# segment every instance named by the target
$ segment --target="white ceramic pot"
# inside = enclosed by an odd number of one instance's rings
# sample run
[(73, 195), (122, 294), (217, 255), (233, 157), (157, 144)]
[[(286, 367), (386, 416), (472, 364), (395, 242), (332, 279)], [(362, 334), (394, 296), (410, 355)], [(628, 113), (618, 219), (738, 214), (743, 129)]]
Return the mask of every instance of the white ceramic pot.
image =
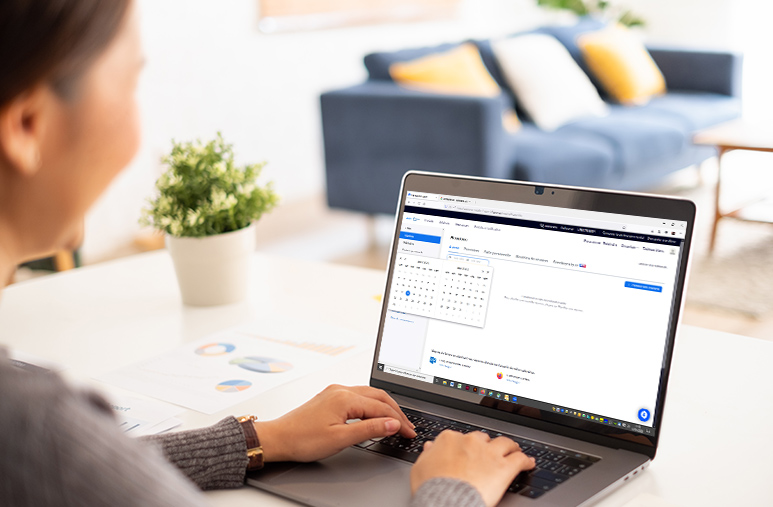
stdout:
[(166, 243), (173, 261), (183, 301), (186, 305), (207, 306), (235, 303), (244, 300), (247, 294), (252, 255), (255, 249), (256, 236), (254, 224), (234, 232), (199, 238), (166, 236)]

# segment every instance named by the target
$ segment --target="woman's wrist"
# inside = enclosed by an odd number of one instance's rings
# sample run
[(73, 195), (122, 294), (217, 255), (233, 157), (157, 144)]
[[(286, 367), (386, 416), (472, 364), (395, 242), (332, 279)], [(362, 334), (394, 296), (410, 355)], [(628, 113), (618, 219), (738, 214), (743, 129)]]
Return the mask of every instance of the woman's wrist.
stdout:
[(278, 433), (278, 427), (275, 421), (254, 421), (254, 426), (263, 449), (263, 453), (264, 463), (283, 461), (290, 461), (291, 459), (282, 445), (282, 440)]

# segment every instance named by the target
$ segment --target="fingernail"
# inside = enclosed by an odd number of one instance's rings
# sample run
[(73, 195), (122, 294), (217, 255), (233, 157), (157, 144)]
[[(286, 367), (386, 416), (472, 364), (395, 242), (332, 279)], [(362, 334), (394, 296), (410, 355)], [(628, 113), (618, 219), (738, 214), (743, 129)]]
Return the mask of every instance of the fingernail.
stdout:
[(411, 427), (411, 429), (415, 429), (415, 425), (412, 423), (410, 423)]
[(399, 428), (400, 424), (397, 420), (391, 419), (386, 422), (386, 428), (387, 432), (392, 433), (396, 432)]

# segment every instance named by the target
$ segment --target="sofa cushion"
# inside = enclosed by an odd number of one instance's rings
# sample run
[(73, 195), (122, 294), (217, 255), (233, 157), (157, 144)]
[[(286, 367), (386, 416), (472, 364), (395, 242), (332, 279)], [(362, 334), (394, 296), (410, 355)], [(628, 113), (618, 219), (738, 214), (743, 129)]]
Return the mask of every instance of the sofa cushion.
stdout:
[(665, 113), (643, 107), (632, 108), (623, 106), (612, 105), (608, 116), (604, 118), (583, 119), (563, 127), (556, 132), (563, 135), (574, 134), (592, 134), (610, 143), (615, 155), (615, 170), (622, 174), (634, 171), (641, 167), (650, 167), (659, 163), (668, 165), (670, 161), (678, 157), (689, 141), (689, 136), (685, 129)]
[(407, 62), (394, 62), (389, 69), (390, 75), (394, 81), (403, 86), (429, 92), (489, 97), (498, 96), (502, 91), (490, 74), (481, 59), (477, 47), (471, 43), (465, 43), (455, 48), (442, 52), (430, 54)]
[(529, 34), (500, 40), (493, 43), (494, 51), (500, 66), (519, 99), (519, 103), (540, 128), (550, 131), (579, 118), (591, 116), (603, 116), (607, 114), (607, 106), (600, 98), (597, 91), (586, 75), (571, 57), (565, 47), (553, 37), (545, 34)]
[(612, 143), (593, 133), (580, 131), (570, 132), (546, 132), (530, 124), (524, 124), (521, 130), (516, 134), (508, 136), (507, 144), (514, 173), (503, 177), (532, 180), (537, 176), (542, 183), (557, 183), (569, 185), (594, 186), (602, 186), (614, 177), (616, 157)]
[(436, 46), (410, 49), (401, 50), (392, 52), (378, 52), (369, 54), (364, 57), (364, 63), (369, 74), (370, 80), (392, 81), (389, 71), (390, 66), (394, 63), (399, 62), (404, 62), (412, 60), (435, 53), (446, 51), (457, 47), (463, 43), (448, 43)]
[[(495, 79), (502, 89), (514, 96), (512, 92), (501, 68), (498, 63), (490, 40), (475, 40), (474, 42), (478, 47), (481, 57), (492, 76)], [(508, 37), (513, 37), (530, 34), (545, 34), (550, 35), (542, 28), (538, 28), (532, 30), (516, 33)]]
[(658, 111), (671, 117), (678, 122), (689, 132), (693, 132), (726, 121), (736, 118), (741, 115), (741, 102), (739, 98), (704, 92), (672, 91), (663, 96), (653, 98), (645, 108), (651, 111)]
[(641, 41), (625, 27), (620, 25), (614, 25), (598, 31), (586, 33), (578, 37), (577, 41), (587, 65), (610, 96), (619, 103), (630, 105), (644, 105), (654, 96), (666, 93), (666, 85), (663, 75)]

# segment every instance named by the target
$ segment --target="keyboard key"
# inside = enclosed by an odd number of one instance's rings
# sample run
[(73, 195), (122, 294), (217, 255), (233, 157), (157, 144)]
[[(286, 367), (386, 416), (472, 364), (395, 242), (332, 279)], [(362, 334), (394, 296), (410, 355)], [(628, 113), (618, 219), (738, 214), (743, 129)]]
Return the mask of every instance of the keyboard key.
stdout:
[(539, 468), (543, 468), (554, 465), (559, 465), (545, 459), (540, 458), (536, 460), (536, 467)]
[(547, 459), (547, 460), (555, 462), (559, 462), (563, 461), (566, 457), (556, 452), (548, 452), (547, 454), (543, 456), (543, 459)]
[(548, 491), (558, 486), (558, 483), (542, 479), (538, 477), (533, 476), (529, 476), (526, 482), (531, 488), (544, 491)]
[(532, 476), (551, 482), (555, 482), (556, 484), (560, 484), (568, 480), (568, 476), (559, 473), (553, 472), (546, 470), (537, 470)]
[(538, 498), (543, 495), (546, 491), (538, 490), (530, 487), (523, 490), (519, 493), (519, 495), (534, 499)]
[(547, 462), (549, 463), (544, 467), (540, 467), (552, 472), (556, 472), (557, 471), (565, 466), (560, 463), (551, 462)]
[(371, 440), (366, 440), (366, 441), (356, 444), (356, 446), (362, 448), (366, 448), (376, 443)]
[(513, 483), (509, 486), (507, 491), (512, 493), (516, 493), (528, 487), (524, 484), (517, 484)]

